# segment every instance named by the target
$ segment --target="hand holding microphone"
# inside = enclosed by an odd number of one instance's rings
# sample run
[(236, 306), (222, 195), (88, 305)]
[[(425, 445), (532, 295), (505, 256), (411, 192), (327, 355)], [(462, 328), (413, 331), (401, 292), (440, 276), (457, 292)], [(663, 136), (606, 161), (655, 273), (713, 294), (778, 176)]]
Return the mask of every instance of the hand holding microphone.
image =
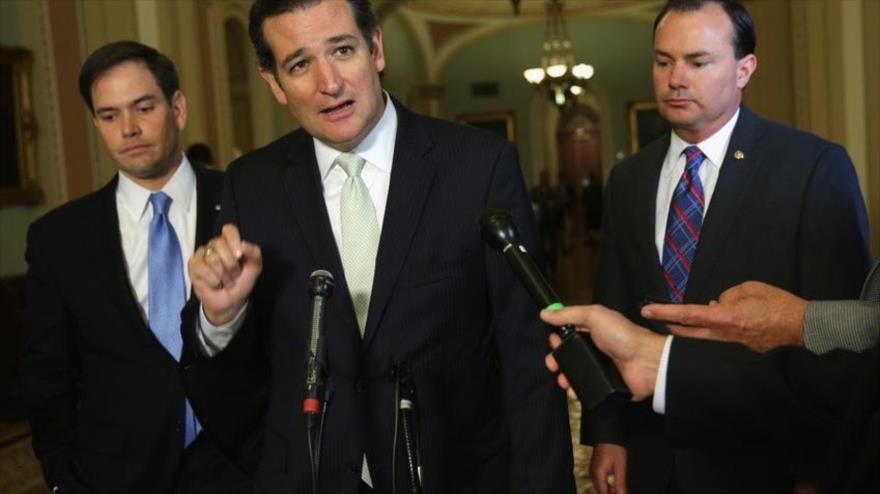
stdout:
[[(567, 324), (560, 327), (555, 327), (554, 331), (561, 339), (561, 343), (553, 352), (556, 360), (585, 408), (589, 410), (607, 406), (617, 406), (630, 400), (631, 395), (611, 360), (601, 353), (590, 339), (577, 332), (573, 325)], [(511, 214), (505, 210), (486, 208), (480, 216), (480, 226), (483, 239), (494, 249), (505, 257), (535, 301), (543, 308), (556, 309), (563, 307), (559, 298), (535, 264), (525, 247), (519, 243), (518, 233)]]

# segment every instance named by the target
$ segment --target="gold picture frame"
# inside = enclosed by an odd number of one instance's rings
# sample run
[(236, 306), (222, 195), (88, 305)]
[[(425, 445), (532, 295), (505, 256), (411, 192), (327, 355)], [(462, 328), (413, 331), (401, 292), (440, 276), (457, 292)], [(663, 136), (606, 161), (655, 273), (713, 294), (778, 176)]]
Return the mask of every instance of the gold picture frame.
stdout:
[(31, 53), (28, 49), (0, 46), (0, 207), (11, 205), (36, 205), (42, 200), (42, 193), (36, 178), (34, 152), (36, 129), (33, 117), (30, 84)]
[(516, 138), (515, 117), (514, 111), (497, 111), (495, 112), (471, 113), (461, 114), (456, 117), (456, 121), (483, 129), (507, 139), (514, 143)]
[(638, 101), (630, 102), (627, 107), (628, 121), (628, 133), (630, 153), (634, 154), (647, 144), (663, 135), (669, 129), (669, 125), (660, 115), (656, 102), (652, 100), (650, 101)]

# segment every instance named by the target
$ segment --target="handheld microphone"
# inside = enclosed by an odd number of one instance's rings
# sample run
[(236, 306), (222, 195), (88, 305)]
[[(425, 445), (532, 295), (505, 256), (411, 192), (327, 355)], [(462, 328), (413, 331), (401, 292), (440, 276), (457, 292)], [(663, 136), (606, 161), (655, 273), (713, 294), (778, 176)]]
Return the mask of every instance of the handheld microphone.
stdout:
[[(592, 411), (600, 406), (618, 406), (629, 401), (631, 396), (620, 375), (610, 359), (599, 351), (591, 339), (582, 335), (571, 325), (559, 326), (552, 329), (563, 340), (553, 354), (585, 408)], [(504, 256), (535, 301), (543, 307), (554, 309), (563, 307), (558, 296), (542, 274), (524, 246), (520, 244), (513, 216), (507, 211), (488, 207), (480, 215), (480, 226), (482, 237), (487, 244)]]
[(320, 413), (321, 407), (320, 396), (323, 383), (323, 369), (320, 357), (322, 353), (322, 342), (323, 322), (326, 303), (332, 294), (334, 286), (333, 274), (325, 270), (317, 270), (310, 274), (309, 283), (309, 291), (312, 301), (312, 305), (309, 344), (306, 366), (305, 397), (303, 403), (303, 413), (308, 417), (314, 418)]

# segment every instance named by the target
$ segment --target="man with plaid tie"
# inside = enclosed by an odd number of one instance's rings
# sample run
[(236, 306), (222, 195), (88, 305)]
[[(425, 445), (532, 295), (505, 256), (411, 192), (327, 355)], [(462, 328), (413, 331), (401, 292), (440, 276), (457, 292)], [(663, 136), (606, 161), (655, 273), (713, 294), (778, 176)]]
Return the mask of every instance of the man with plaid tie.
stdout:
[[(734, 0), (670, 0), (655, 20), (653, 78), (657, 105), (672, 131), (613, 168), (606, 186), (601, 250), (595, 301), (618, 311), (637, 323), (666, 335), (668, 328), (642, 318), (639, 311), (646, 301), (705, 304), (718, 298), (726, 289), (749, 280), (765, 282), (811, 300), (856, 299), (870, 264), (865, 209), (852, 163), (842, 147), (812, 135), (762, 119), (742, 104), (742, 93), (757, 67), (754, 26), (748, 12)], [(664, 441), (662, 417), (652, 411), (651, 403), (632, 404), (618, 417), (583, 415), (582, 442), (595, 445), (590, 471), (600, 492), (757, 492), (789, 490), (793, 479), (786, 463), (766, 453), (732, 454), (672, 448)], [(798, 344), (797, 335), (779, 335), (777, 344)]]

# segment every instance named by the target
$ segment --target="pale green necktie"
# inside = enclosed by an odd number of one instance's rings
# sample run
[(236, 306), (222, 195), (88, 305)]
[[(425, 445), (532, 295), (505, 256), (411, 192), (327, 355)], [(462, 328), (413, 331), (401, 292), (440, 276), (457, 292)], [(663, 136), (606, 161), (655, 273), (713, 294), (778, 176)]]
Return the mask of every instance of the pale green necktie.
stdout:
[(379, 228), (374, 205), (367, 188), (360, 175), (365, 163), (364, 159), (352, 153), (343, 153), (334, 161), (349, 175), (342, 187), (340, 210), (341, 215), (342, 259), (346, 280), (355, 311), (361, 336), (363, 336), (368, 313), (379, 239)]
[[(363, 337), (368, 314), (370, 297), (373, 282), (376, 258), (379, 240), (379, 229), (374, 205), (364, 182), (360, 175), (365, 163), (364, 159), (354, 153), (343, 153), (334, 160), (346, 173), (348, 177), (342, 187), (340, 210), (341, 217), (342, 259), (345, 276), (355, 311), (361, 336)], [(372, 483), (365, 455), (364, 454), (361, 474), (363, 482), (372, 487)]]

